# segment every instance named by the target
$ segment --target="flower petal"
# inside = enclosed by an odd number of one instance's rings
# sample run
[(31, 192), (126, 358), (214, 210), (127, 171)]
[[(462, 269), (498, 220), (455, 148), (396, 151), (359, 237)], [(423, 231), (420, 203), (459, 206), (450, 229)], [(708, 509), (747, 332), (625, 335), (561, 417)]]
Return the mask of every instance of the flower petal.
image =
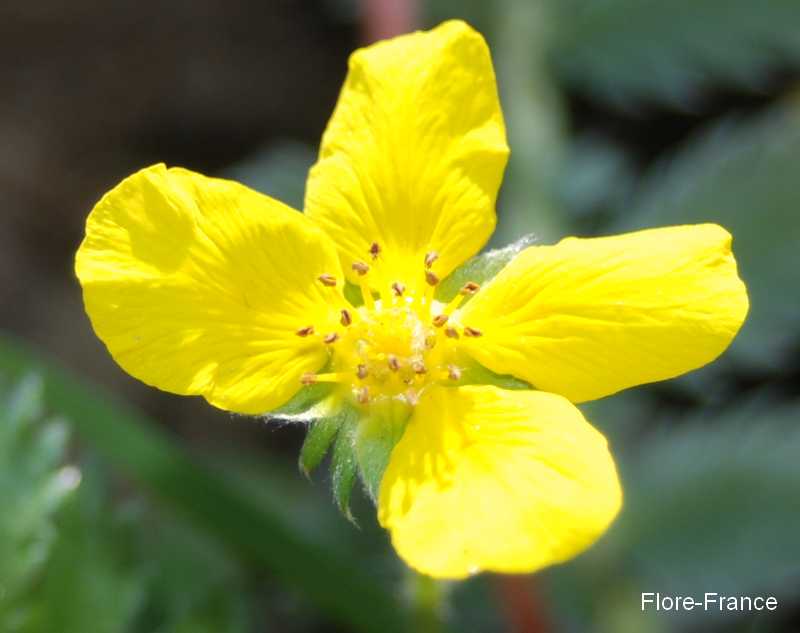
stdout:
[(157, 165), (138, 171), (102, 197), (88, 218), (85, 238), (76, 256), (76, 271), (83, 288), (85, 306), (95, 330), (118, 363), (131, 375), (160, 389), (184, 395), (202, 395), (211, 403), (226, 410), (254, 414), (273, 409), (288, 400), (299, 388), (302, 373), (319, 369), (328, 359), (326, 348), (317, 336), (299, 337), (296, 330), (313, 324), (319, 333), (336, 320), (338, 289), (323, 286), (316, 278), (323, 272), (342, 277), (334, 247), (308, 219), (280, 203), (232, 181), (210, 178), (185, 170)]
[(558, 395), (532, 391), (508, 391), (487, 385), (455, 388), (435, 388), (425, 394), (394, 451), (380, 488), (379, 515), (380, 523), (391, 531), (392, 541), (400, 556), (411, 566), (428, 575), (456, 579), (478, 571), (529, 572), (571, 558), (592, 544), (606, 529), (621, 507), (621, 493), (615, 467), (604, 437), (585, 421), (578, 409)]
[(432, 30), (405, 35), (356, 51), (350, 58), (348, 75), (322, 142), (319, 159), (308, 176), (305, 210), (331, 237), (338, 246), (346, 274), (352, 275), (351, 263), (368, 259), (372, 242), (382, 247), (369, 278), (372, 287), (383, 290), (394, 281), (401, 281), (411, 289), (424, 281), (423, 260), (431, 250), (440, 255), (432, 269), (441, 279), (482, 247), (494, 229), (496, 219), (494, 205), (508, 155), (505, 133), (489, 51), (482, 37), (462, 21), (449, 21)]
[(725, 350), (741, 326), (748, 309), (747, 290), (737, 274), (729, 233), (717, 225), (707, 224), (646, 230), (612, 237), (586, 239), (568, 238), (553, 246), (532, 247), (522, 252), (465, 306), (461, 316), (464, 323), (483, 332), (481, 337), (462, 340), (464, 349), (490, 370), (523, 378), (537, 388), (563, 395), (574, 402), (596, 399), (635, 385), (671, 378), (711, 362)]

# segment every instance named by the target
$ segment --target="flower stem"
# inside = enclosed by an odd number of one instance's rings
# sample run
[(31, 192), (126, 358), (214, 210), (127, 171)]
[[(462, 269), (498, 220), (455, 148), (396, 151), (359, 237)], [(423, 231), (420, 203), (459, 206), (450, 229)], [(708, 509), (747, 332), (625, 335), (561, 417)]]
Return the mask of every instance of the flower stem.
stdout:
[(442, 582), (409, 570), (406, 582), (406, 592), (411, 614), (412, 633), (446, 633), (445, 614), (446, 585)]

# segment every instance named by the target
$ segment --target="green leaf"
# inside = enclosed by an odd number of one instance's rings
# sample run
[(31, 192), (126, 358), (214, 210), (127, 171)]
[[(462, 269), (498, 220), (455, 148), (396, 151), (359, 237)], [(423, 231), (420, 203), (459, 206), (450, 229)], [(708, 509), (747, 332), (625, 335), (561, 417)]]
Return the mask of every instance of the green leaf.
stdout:
[(36, 375), (29, 375), (9, 390), (0, 383), (0, 509), (0, 630), (13, 630), (28, 618), (27, 609), (22, 599), (46, 564), (56, 536), (54, 520), (57, 512), (69, 498), (80, 481), (80, 473), (73, 467), (64, 465), (67, 433), (62, 422), (43, 419), (43, 384)]
[(105, 496), (96, 478), (85, 477), (80, 490), (60, 514), (58, 522), (58, 535), (44, 572), (35, 591), (28, 596), (28, 617), (21, 633), (36, 633), (42, 631), (58, 631), (62, 633), (123, 633), (129, 630), (144, 598), (144, 585), (141, 569), (130, 559), (132, 534), (120, 525), (118, 516), (104, 504)]
[(340, 510), (349, 520), (355, 522), (349, 506), (352, 490), (357, 476), (358, 468), (354, 450), (354, 444), (359, 422), (358, 413), (351, 409), (345, 409), (342, 414), (342, 418), (334, 446), (331, 463), (332, 488), (335, 502)]
[(86, 387), (52, 364), (41, 361), (27, 349), (0, 335), (0, 370), (15, 376), (35, 369), (43, 376), (45, 403), (68, 416), (76, 433), (102, 457), (150, 491), (153, 495), (190, 520), (199, 528), (225, 545), (245, 563), (268, 569), (277, 580), (298, 590), (321, 609), (354, 631), (367, 632), (404, 631), (406, 614), (398, 608), (398, 599), (355, 564), (303, 536), (282, 518), (281, 513), (253, 500), (220, 473), (202, 466), (192, 459), (152, 422), (133, 410), (101, 394), (96, 387)]
[(681, 106), (689, 104), (713, 83), (726, 81), (755, 87), (769, 75), (768, 70), (786, 65), (787, 60), (796, 66), (800, 63), (800, 4), (794, 0), (763, 0), (755, 4), (750, 0), (608, 0), (589, 2), (582, 0), (549, 0), (559, 18), (551, 50), (551, 58), (562, 76), (579, 89), (586, 90), (612, 103), (623, 105), (636, 99), (653, 98)]
[(348, 416), (347, 412), (337, 412), (337, 413), (320, 418), (309, 423), (305, 439), (300, 452), (299, 465), (302, 471), (308, 476), (321, 462), (327, 453), (340, 428)]
[(534, 236), (527, 235), (502, 248), (489, 250), (473, 257), (442, 280), (436, 289), (436, 299), (443, 302), (448, 302), (454, 298), (459, 291), (466, 283), (471, 281), (482, 285), (488, 282), (520, 252), (535, 242)]
[(800, 339), (800, 296), (797, 292), (797, 246), (800, 242), (800, 224), (797, 220), (797, 166), (800, 162), (800, 115), (793, 107), (774, 109), (756, 118), (728, 122), (701, 136), (650, 173), (629, 209), (622, 213), (610, 230), (617, 231), (684, 223), (718, 222), (733, 234), (733, 248), (741, 275), (747, 284), (751, 307), (746, 323), (732, 345), (728, 359), (762, 369), (774, 369), (786, 361), (791, 346)]

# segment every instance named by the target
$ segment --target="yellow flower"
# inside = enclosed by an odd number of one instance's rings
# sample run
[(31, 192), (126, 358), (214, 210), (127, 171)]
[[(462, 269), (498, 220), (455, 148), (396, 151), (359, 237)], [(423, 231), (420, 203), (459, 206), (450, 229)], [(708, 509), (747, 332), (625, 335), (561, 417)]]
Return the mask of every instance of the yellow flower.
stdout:
[[(157, 164), (138, 172), (107, 193), (91, 212), (75, 265), (93, 327), (122, 368), (147, 384), (181, 395), (201, 395), (221, 409), (247, 414), (272, 412), (300, 393), (329, 384), (325, 407), (343, 407), (358, 414), (352, 449), (366, 479), (378, 468), (378, 516), (403, 560), (432, 576), (458, 578), (477, 571), (528, 572), (572, 557), (593, 543), (607, 528), (622, 504), (617, 474), (605, 440), (572, 404), (605, 396), (635, 385), (670, 378), (704, 365), (726, 350), (749, 309), (745, 287), (738, 277), (728, 232), (716, 225), (679, 226), (595, 239), (568, 238), (554, 245), (525, 247), (484, 287), (469, 282), (452, 299), (436, 294), (438, 284), (483, 247), (495, 226), (495, 200), (509, 152), (490, 56), (483, 38), (463, 22), (450, 21), (433, 30), (403, 36), (354, 52), (349, 72), (308, 181), (304, 215), (237, 183)], [(502, 389), (498, 375), (514, 377), (528, 389)], [(359, 449), (376, 438), (385, 445), (386, 455)], [(345, 281), (360, 289), (362, 300), (348, 301)], [(473, 384), (478, 376), (493, 384)]]

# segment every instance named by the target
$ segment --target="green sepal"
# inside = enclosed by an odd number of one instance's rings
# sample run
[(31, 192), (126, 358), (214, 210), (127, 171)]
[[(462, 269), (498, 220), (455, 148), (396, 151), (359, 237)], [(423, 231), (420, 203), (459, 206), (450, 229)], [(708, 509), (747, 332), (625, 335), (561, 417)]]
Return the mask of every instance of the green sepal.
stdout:
[(280, 407), (268, 413), (266, 417), (281, 419), (303, 418), (311, 419), (322, 417), (326, 412), (319, 408), (334, 389), (335, 385), (331, 383), (321, 383), (304, 386), (286, 403)]
[(534, 236), (526, 235), (507, 246), (499, 249), (493, 249), (480, 254), (473, 257), (454, 271), (438, 284), (434, 298), (442, 302), (448, 302), (454, 298), (458, 292), (466, 283), (471, 281), (482, 285), (489, 281), (521, 251), (534, 243)]
[(355, 307), (363, 306), (363, 295), (360, 287), (348, 281), (346, 281), (343, 288), (343, 293), (346, 300)]
[(380, 483), (394, 447), (402, 436), (411, 414), (411, 408), (405, 403), (394, 400), (388, 400), (371, 404), (368, 414), (361, 419), (355, 439), (355, 453), (361, 478), (366, 490), (373, 501), (377, 502)]
[(491, 385), (510, 390), (528, 390), (536, 388), (530, 384), (511, 375), (503, 374), (497, 374), (479, 363), (471, 359), (467, 359), (458, 364), (461, 371), (461, 378), (457, 381), (450, 383), (454, 386), (473, 385)]
[(299, 466), (303, 473), (307, 476), (318, 467), (327, 453), (344, 420), (344, 416), (338, 413), (309, 421), (308, 428), (299, 456)]
[(349, 505), (353, 486), (357, 477), (358, 467), (354, 452), (355, 437), (358, 430), (359, 419), (358, 412), (349, 407), (344, 407), (339, 414), (341, 418), (336, 436), (332, 455), (330, 468), (332, 483), (332, 488), (334, 499), (339, 509), (347, 519), (355, 523)]

